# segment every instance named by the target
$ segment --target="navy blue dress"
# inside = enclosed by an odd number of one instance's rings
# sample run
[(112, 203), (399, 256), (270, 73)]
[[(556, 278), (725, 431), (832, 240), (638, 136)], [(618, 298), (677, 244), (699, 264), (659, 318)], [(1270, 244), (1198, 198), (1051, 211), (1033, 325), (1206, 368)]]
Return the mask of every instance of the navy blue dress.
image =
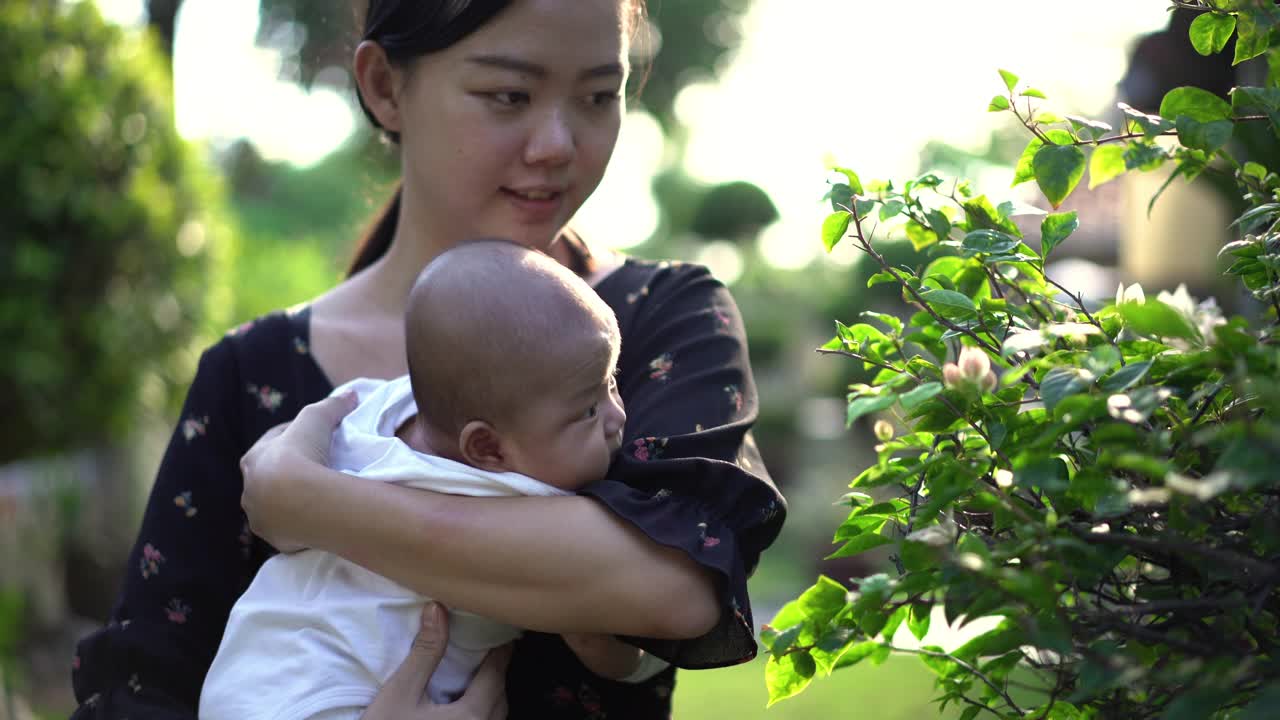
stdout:
[[(274, 549), (250, 532), (240, 504), (242, 480), (237, 461), (263, 432), (332, 392), (332, 386), (309, 352), (309, 311), (274, 313), (235, 329), (204, 353), (154, 485), (118, 601), (108, 625), (80, 641), (73, 662), (73, 683), (79, 707), (72, 718), (125, 719), (194, 718), (202, 682), (218, 647), (232, 605)], [(679, 548), (718, 575), (723, 607), (719, 625), (702, 637), (681, 642), (626, 638), (682, 668), (709, 668), (746, 662), (756, 655), (746, 581), (764, 549), (778, 536), (786, 506), (767, 474), (749, 431), (758, 413), (741, 316), (727, 289), (699, 265), (629, 260), (596, 287), (618, 316), (622, 337), (618, 385), (627, 410), (625, 443), (605, 479), (583, 490), (660, 543)], [(675, 668), (635, 686), (602, 679), (586, 670), (558, 636), (528, 632), (517, 644), (507, 677), (510, 719), (656, 720), (670, 715)]]

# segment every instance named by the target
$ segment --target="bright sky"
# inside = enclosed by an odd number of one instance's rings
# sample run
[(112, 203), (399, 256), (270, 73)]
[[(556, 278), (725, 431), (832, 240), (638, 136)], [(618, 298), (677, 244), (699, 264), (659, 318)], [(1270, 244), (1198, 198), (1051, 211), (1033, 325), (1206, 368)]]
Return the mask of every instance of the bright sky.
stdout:
[[(865, 0), (755, 0), (742, 32), (747, 41), (718, 84), (688, 88), (679, 99), (677, 110), (692, 129), (685, 166), (693, 176), (709, 182), (748, 180), (766, 189), (783, 218), (761, 241), (767, 260), (782, 267), (802, 267), (820, 251), (817, 236), (828, 160), (855, 168), (863, 178), (904, 178), (916, 172), (918, 150), (929, 138), (979, 148), (1004, 116), (985, 113), (988, 98), (1003, 89), (996, 69), (1009, 69), (1048, 94), (1057, 113), (1099, 113), (1108, 107), (1134, 36), (1163, 26), (1167, 0), (1109, 3), (1104, 14), (1071, 11), (1062, 3), (1045, 0), (984, 0), (980, 3), (928, 0), (896, 3)], [(265, 156), (308, 165), (339, 144), (359, 122), (345, 96), (325, 89), (310, 93), (279, 79), (279, 55), (255, 45), (258, 0), (185, 0), (180, 18), (175, 63), (178, 127), (185, 136), (219, 141), (248, 136)], [(656, 207), (636, 200), (650, 197), (649, 181), (664, 163), (659, 129), (648, 115), (631, 115), (606, 179), (576, 220), (583, 232), (623, 248), (642, 242), (657, 225)], [(141, 18), (142, 0), (96, 0), (107, 16), (132, 25)]]

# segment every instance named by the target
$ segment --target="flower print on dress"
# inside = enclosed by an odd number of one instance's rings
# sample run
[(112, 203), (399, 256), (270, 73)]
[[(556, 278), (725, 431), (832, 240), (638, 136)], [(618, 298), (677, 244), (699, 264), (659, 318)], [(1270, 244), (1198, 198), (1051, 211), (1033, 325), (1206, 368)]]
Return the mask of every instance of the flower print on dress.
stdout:
[(670, 489), (666, 488), (661, 488), (651, 497), (655, 500), (664, 500), (670, 497), (672, 493)]
[(202, 417), (191, 417), (183, 420), (181, 427), (182, 434), (188, 444), (197, 437), (206, 436), (209, 419), (207, 415)]
[(159, 573), (160, 566), (165, 562), (165, 558), (162, 553), (149, 543), (144, 546), (140, 560), (140, 571), (144, 580)]
[(136, 672), (130, 676), (127, 685), (131, 691), (136, 694), (141, 691), (142, 687)]
[(717, 537), (711, 536), (707, 534), (707, 523), (703, 522), (697, 524), (697, 526), (699, 533), (699, 537), (703, 549), (708, 549), (716, 547), (720, 544), (720, 539)]
[(646, 461), (656, 459), (662, 455), (667, 444), (667, 438), (646, 437), (635, 440), (633, 444), (632, 454), (637, 460)]
[(732, 319), (730, 315), (719, 309), (714, 309), (714, 314), (718, 328), (725, 330), (729, 329), (732, 324)]
[(634, 292), (626, 294), (626, 302), (629, 304), (633, 304), (641, 298), (649, 296), (649, 287), (646, 285)]
[(279, 408), (285, 397), (284, 393), (267, 385), (260, 386), (253, 384), (248, 384), (246, 387), (248, 393), (256, 397), (260, 408), (273, 413)]
[(607, 720), (607, 715), (604, 711), (601, 703), (599, 693), (584, 682), (576, 693), (567, 686), (558, 686), (552, 692), (550, 697), (557, 706), (579, 708), (583, 713), (582, 717), (588, 720)]
[(233, 328), (228, 334), (234, 336), (236, 336), (244, 334), (256, 324), (256, 320), (249, 320)]
[(178, 507), (184, 509), (185, 516), (189, 518), (197, 515), (197, 508), (193, 505), (192, 492), (188, 490), (181, 493), (174, 498), (174, 504)]
[(649, 378), (656, 381), (665, 382), (669, 379), (670, 373), (674, 366), (672, 353), (664, 353), (653, 359), (649, 364)]
[(167, 618), (171, 623), (180, 624), (185, 624), (191, 611), (191, 607), (187, 605), (177, 598), (172, 598), (165, 610)]
[(741, 412), (744, 404), (744, 397), (738, 385), (729, 385), (724, 387), (724, 391), (728, 397), (730, 406), (737, 412)]
[(309, 353), (309, 347), (306, 341), (299, 337), (293, 337), (293, 347), (296, 353), (300, 355), (305, 355)]

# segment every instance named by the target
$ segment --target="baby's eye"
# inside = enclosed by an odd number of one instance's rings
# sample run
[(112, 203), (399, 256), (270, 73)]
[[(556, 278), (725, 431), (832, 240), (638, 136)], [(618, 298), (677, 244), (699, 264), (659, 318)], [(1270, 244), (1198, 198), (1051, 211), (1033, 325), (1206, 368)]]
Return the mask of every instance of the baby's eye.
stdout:
[(598, 413), (598, 404), (594, 404), (585, 411), (583, 418), (586, 419), (592, 419), (596, 417)]

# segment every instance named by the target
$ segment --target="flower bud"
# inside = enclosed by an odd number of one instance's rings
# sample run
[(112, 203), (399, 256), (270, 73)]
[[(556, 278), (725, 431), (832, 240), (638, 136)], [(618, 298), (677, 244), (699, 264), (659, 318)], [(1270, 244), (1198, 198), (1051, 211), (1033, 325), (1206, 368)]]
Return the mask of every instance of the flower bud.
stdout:
[(943, 368), (944, 385), (949, 388), (958, 388), (964, 384), (965, 380), (963, 374), (958, 366), (953, 363), (946, 363)]
[(990, 362), (985, 352), (978, 348), (966, 347), (961, 350), (957, 363), (964, 377), (971, 382), (979, 382), (991, 371)]
[(877, 439), (883, 442), (887, 442), (893, 438), (895, 433), (893, 425), (887, 421), (882, 419), (876, 421), (874, 425), (874, 433)]

